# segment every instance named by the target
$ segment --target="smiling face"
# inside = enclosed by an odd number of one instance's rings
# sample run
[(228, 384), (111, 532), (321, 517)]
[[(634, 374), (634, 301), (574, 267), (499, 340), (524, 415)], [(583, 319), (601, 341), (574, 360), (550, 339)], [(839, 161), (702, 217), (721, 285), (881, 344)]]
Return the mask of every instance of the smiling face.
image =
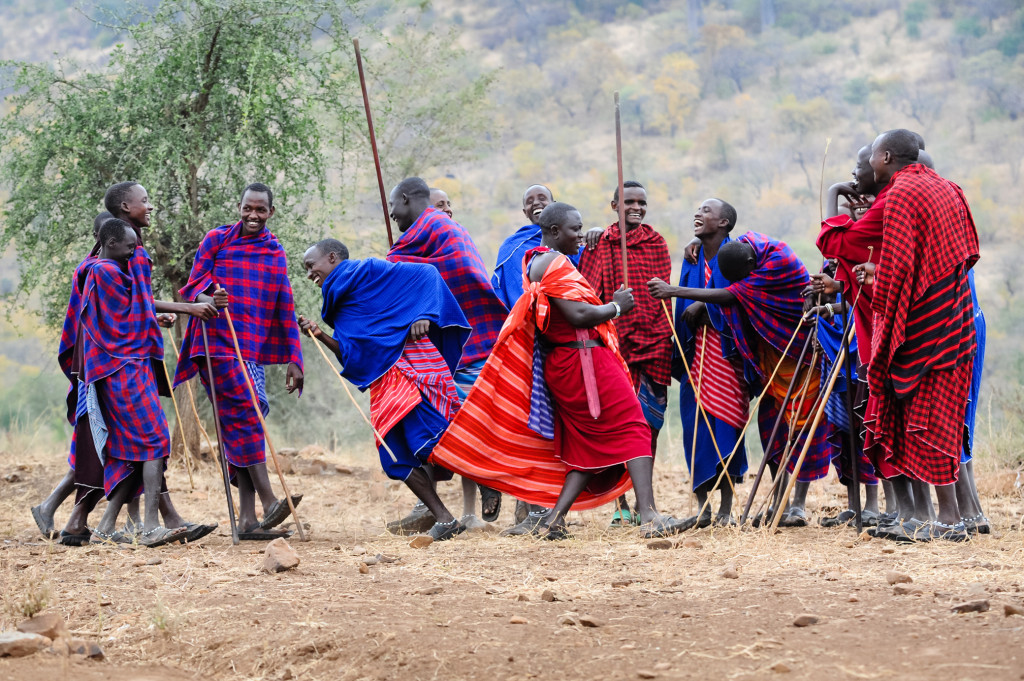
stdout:
[(566, 255), (573, 255), (578, 253), (583, 243), (582, 231), (583, 227), (581, 214), (577, 211), (568, 211), (562, 224), (551, 227), (548, 231), (551, 235), (549, 242), (551, 247)]
[(435, 189), (431, 190), (430, 203), (438, 210), (445, 213), (450, 217), (453, 217), (453, 213), (448, 195), (443, 190)]
[(337, 253), (332, 252), (328, 253), (323, 253), (317, 246), (313, 246), (306, 251), (303, 257), (303, 264), (308, 276), (306, 277), (322, 288), (327, 277), (341, 261)]
[(853, 171), (854, 185), (855, 190), (862, 194), (871, 194), (875, 193), (875, 183), (874, 172), (870, 163), (870, 159), (872, 154), (872, 147), (869, 145), (861, 148), (858, 153), (856, 166)]
[[(626, 187), (623, 192), (623, 200), (625, 215), (625, 220), (628, 231), (640, 226), (646, 214), (647, 208), (647, 197), (645, 189), (638, 187)], [(618, 203), (614, 200), (611, 205), (613, 210), (618, 211)]]
[(150, 225), (151, 215), (154, 209), (149, 200), (147, 191), (142, 185), (136, 184), (131, 189), (121, 205), (121, 211), (125, 220), (129, 222), (138, 228), (147, 227)]
[(245, 192), (239, 205), (239, 211), (242, 223), (242, 235), (255, 235), (262, 231), (270, 217), (275, 213), (274, 209), (270, 204), (269, 196), (264, 192), (250, 190)]
[(554, 201), (551, 193), (548, 188), (541, 185), (532, 185), (525, 192), (523, 198), (523, 212), (526, 217), (533, 224), (538, 224), (539, 217), (544, 208)]
[(117, 262), (123, 267), (126, 267), (128, 262), (135, 252), (137, 245), (137, 237), (133, 229), (125, 229), (123, 236), (119, 239), (109, 239), (103, 246), (103, 252), (101, 256)]
[(695, 237), (700, 238), (712, 235), (721, 230), (727, 230), (728, 220), (722, 217), (721, 213), (722, 207), (721, 201), (712, 198), (704, 201), (698, 208), (693, 217), (694, 233)]

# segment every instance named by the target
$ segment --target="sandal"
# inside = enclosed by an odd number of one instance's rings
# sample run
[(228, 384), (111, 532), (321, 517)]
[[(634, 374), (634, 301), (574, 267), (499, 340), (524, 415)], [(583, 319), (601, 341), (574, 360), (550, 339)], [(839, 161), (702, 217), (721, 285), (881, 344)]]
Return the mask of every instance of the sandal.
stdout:
[(962, 521), (955, 524), (948, 524), (937, 521), (931, 521), (930, 538), (935, 539), (957, 542), (965, 542), (969, 540), (970, 536), (966, 530), (965, 525)]
[(716, 527), (734, 527), (738, 525), (734, 517), (730, 514), (722, 514), (720, 513), (715, 515), (712, 524)]
[(178, 541), (183, 544), (186, 543), (193, 543), (213, 532), (218, 526), (217, 522), (210, 524), (203, 524), (186, 522), (183, 526), (187, 532)]
[(33, 518), (42, 536), (50, 540), (56, 539), (59, 535), (54, 529), (52, 517), (49, 522), (50, 523), (45, 522), (41, 510), (41, 505), (39, 506), (35, 506), (30, 509)]
[(443, 541), (451, 539), (460, 534), (466, 531), (466, 527), (456, 519), (445, 523), (436, 522), (426, 535), (431, 537), (435, 541)]
[(238, 537), (240, 541), (271, 541), (278, 538), (288, 538), (294, 534), (294, 530), (267, 531), (257, 528), (247, 531), (238, 533)]
[(661, 538), (677, 534), (687, 529), (685, 526), (690, 519), (679, 520), (669, 516), (663, 516), (657, 520), (640, 526), (639, 530), (642, 538), (647, 539)]
[(80, 547), (89, 544), (92, 534), (91, 532), (83, 534), (74, 534), (61, 530), (58, 535), (57, 540), (58, 544), (71, 547)]
[(178, 541), (183, 538), (187, 533), (187, 529), (183, 527), (172, 529), (161, 526), (158, 526), (147, 532), (142, 532), (137, 536), (138, 545), (150, 548), (154, 548)]
[(560, 524), (554, 528), (548, 528), (547, 532), (541, 536), (542, 539), (548, 541), (562, 541), (571, 538), (571, 535), (564, 524)]
[[(269, 511), (265, 513), (264, 518), (259, 524), (262, 529), (270, 529), (284, 522), (289, 516), (291, 511), (287, 499), (279, 499), (274, 503)], [(297, 507), (303, 497), (302, 493), (291, 496), (292, 506)]]
[(609, 527), (611, 529), (622, 527), (634, 526), (639, 524), (639, 519), (628, 509), (619, 508), (614, 513), (610, 522)]
[(821, 518), (819, 522), (820, 526), (830, 528), (848, 524), (853, 521), (856, 515), (853, 510), (848, 509), (843, 511), (836, 516), (832, 517), (827, 517)]
[[(132, 544), (134, 539), (117, 530), (111, 533), (104, 533), (94, 528), (87, 543), (91, 545), (109, 545)], [(92, 539), (96, 537), (99, 539)]]
[(491, 488), (478, 484), (481, 497), (481, 518), (487, 522), (494, 522), (499, 518), (502, 502), (502, 496), (500, 492)]
[(786, 511), (780, 519), (778, 526), (790, 528), (797, 527), (806, 527), (809, 523), (806, 513), (803, 509), (798, 508)]

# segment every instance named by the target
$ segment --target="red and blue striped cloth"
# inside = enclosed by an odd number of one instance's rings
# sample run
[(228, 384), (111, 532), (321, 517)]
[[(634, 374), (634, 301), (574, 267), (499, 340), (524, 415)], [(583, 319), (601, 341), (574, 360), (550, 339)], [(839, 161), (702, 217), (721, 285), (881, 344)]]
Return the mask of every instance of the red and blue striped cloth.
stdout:
[[(274, 235), (266, 228), (256, 235), (242, 235), (240, 222), (211, 230), (203, 240), (196, 254), (188, 282), (179, 292), (184, 300), (193, 301), (215, 283), (228, 291), (230, 312), (244, 361), (262, 365), (295, 363), (300, 369), (304, 366), (291, 284), (288, 277), (285, 251)], [(190, 317), (182, 343), (181, 356), (174, 378), (175, 387), (196, 374), (205, 352), (199, 319)], [(234, 346), (225, 315), (206, 322), (211, 358), (236, 358)]]
[(424, 263), (434, 266), (439, 271), (448, 287), (457, 300), (473, 331), (463, 349), (462, 364), (466, 365), (489, 356), (509, 311), (496, 294), (476, 246), (466, 229), (443, 213), (429, 206), (392, 247), (387, 256), (388, 261)]
[(156, 338), (160, 338), (153, 307), (152, 297), (134, 276), (139, 270), (132, 266), (127, 274), (112, 260), (99, 260), (89, 268), (82, 295), (80, 356), (75, 358), (81, 380), (88, 386), (95, 386), (108, 436), (105, 448), (104, 485), (108, 496), (118, 484), (133, 473), (134, 463), (168, 457), (170, 442), (167, 422), (160, 403), (157, 382), (152, 367), (152, 360), (162, 358), (162, 346), (156, 345), (152, 331), (156, 329)]
[[(756, 232), (748, 232), (738, 237), (738, 241), (748, 244), (753, 248), (756, 260), (755, 269), (749, 276), (738, 282), (729, 282), (716, 267), (713, 271), (714, 287), (726, 288), (736, 296), (739, 305), (720, 306), (720, 310), (731, 328), (734, 342), (744, 359), (755, 368), (759, 366), (756, 348), (743, 334), (746, 320), (759, 338), (781, 352), (785, 350), (802, 316), (804, 299), (800, 294), (810, 280), (805, 266), (787, 244)], [(804, 326), (788, 349), (787, 355), (797, 359), (809, 332), (809, 326)], [(809, 363), (809, 352), (804, 362)]]

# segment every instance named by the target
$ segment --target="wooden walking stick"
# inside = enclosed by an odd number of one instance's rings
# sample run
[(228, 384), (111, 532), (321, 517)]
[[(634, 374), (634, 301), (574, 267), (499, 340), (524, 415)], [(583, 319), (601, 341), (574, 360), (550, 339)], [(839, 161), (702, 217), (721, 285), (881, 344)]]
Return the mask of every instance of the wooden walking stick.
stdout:
[[(791, 380), (781, 406), (765, 448), (765, 452), (753, 482), (739, 524), (745, 524), (767, 465), (769, 452), (779, 431), (782, 419), (784, 418), (785, 406), (791, 398), (800, 372), (796, 370)], [(812, 334), (808, 334), (799, 356), (797, 363), (798, 369), (801, 365), (806, 352), (812, 341)]]
[(622, 142), (620, 112), (619, 92), (617, 90), (614, 94), (616, 148), (617, 160), (618, 196), (617, 205), (620, 234), (623, 280), (623, 286), (629, 289), (628, 278), (627, 245), (627, 229), (625, 221), (624, 190), (623, 165)]
[[(211, 456), (216, 456), (216, 451), (208, 434), (203, 426), (198, 414), (196, 401), (189, 382), (186, 381), (184, 384), (189, 400), (192, 412), (200, 432), (203, 436), (209, 448)], [(176, 344), (172, 342), (171, 346), (176, 356), (176, 362), (180, 363), (180, 354)], [(173, 341), (173, 333), (171, 337)]]
[[(788, 497), (784, 499), (780, 496), (780, 489), (787, 481), (787, 469), (795, 445), (804, 435), (808, 419), (806, 419), (802, 427), (798, 429), (796, 427), (806, 399), (814, 369), (818, 360), (818, 353), (816, 349), (812, 354), (799, 394), (796, 399), (796, 405), (787, 424), (789, 435), (780, 460), (779, 474), (773, 482), (770, 493), (774, 498), (769, 508), (774, 509), (773, 515), (784, 511), (783, 504), (788, 502)], [(817, 407), (821, 392), (821, 385), (808, 413), (812, 414)]]
[(263, 430), (266, 441), (271, 454), (271, 458), (280, 481), (290, 513), (294, 520), (297, 532), (301, 541), (308, 541), (292, 500), (291, 494), (283, 475), (275, 449), (270, 438), (269, 434), (250, 375), (241, 354), (240, 348), (229, 310), (225, 306), (223, 310), (232, 339), (240, 368), (244, 376), (254, 409)]
[[(849, 423), (850, 471), (850, 478), (853, 488), (850, 498), (853, 503), (855, 515), (855, 525), (858, 536), (863, 529), (862, 506), (860, 492), (859, 458), (858, 453), (863, 447), (859, 430), (856, 426), (853, 399), (853, 392), (856, 382), (853, 378), (853, 358), (850, 351), (850, 343), (851, 337), (847, 330), (847, 322), (852, 329), (855, 323), (854, 319), (855, 307), (860, 300), (861, 286), (847, 315), (846, 308), (846, 299), (843, 300), (842, 321), (844, 332), (844, 345), (846, 356), (846, 366), (847, 386), (845, 404)], [(872, 262), (874, 246), (869, 246), (869, 255), (868, 262)]]
[[(726, 459), (723, 469), (709, 493), (707, 498), (699, 511), (698, 516), (702, 514), (710, 502), (713, 494), (718, 488), (722, 479), (727, 473), (728, 467), (739, 448), (743, 445), (745, 433), (754, 419), (756, 412), (751, 408), (746, 422), (737, 437), (737, 442), (730, 454)], [(764, 388), (757, 398), (758, 403), (763, 399), (776, 375), (782, 366), (782, 362), (796, 338), (804, 322), (802, 316), (793, 334), (782, 352), (782, 356), (766, 382)]]
[[(685, 360), (685, 356), (672, 318), (666, 303), (662, 300), (662, 307), (667, 317), (672, 334), (680, 353), (680, 355), (683, 359), (682, 363), (686, 371), (688, 379), (692, 386), (696, 384), (691, 373), (688, 365)], [(706, 412), (702, 407), (698, 398), (696, 402), (698, 414), (702, 416), (711, 436), (712, 442), (720, 463), (724, 466), (725, 461), (722, 455)], [(735, 494), (735, 489), (730, 475), (728, 482), (731, 489)]]
[[(699, 422), (700, 400), (700, 383), (703, 379), (704, 354), (706, 351), (706, 326), (702, 328), (702, 349), (699, 367), (697, 384), (693, 386), (695, 399), (695, 409), (690, 461), (691, 489), (690, 502), (687, 510), (692, 513), (692, 503), (696, 486), (694, 482), (695, 455)], [(681, 362), (686, 363), (686, 357), (681, 355)], [(714, 432), (710, 433), (714, 438)]]
[(233, 545), (238, 545), (239, 538), (233, 500), (231, 492), (230, 479), (224, 446), (224, 441), (219, 418), (219, 409), (216, 394), (215, 382), (209, 348), (207, 331), (205, 321), (200, 321), (204, 345), (211, 401), (213, 409), (215, 424), (219, 445), (219, 457), (227, 501)]
[(366, 118), (368, 126), (370, 144), (374, 161), (387, 233), (389, 248), (394, 245), (387, 198), (382, 176), (381, 165), (378, 152), (364, 72), (358, 38), (354, 38), (353, 42), (356, 58), (357, 69), (360, 82)]
[(195, 488), (192, 473), (192, 464), (190, 452), (185, 437), (184, 428), (176, 399), (174, 395), (172, 384), (172, 380), (165, 362), (161, 358), (161, 364), (170, 390), (170, 394), (179, 430), (181, 436), (186, 468), (188, 474), (190, 485), (190, 489), (194, 491)]
[[(820, 400), (820, 404), (817, 409), (809, 432), (813, 433), (819, 424), (823, 414), (826, 402), (832, 391), (845, 355), (845, 347), (842, 348), (830, 375), (828, 384)], [(808, 437), (797, 461), (783, 497), (787, 499), (791, 493), (801, 468), (811, 444), (812, 438)], [(773, 519), (770, 532), (774, 533), (777, 529), (781, 514), (777, 513)]]
[(338, 376), (339, 380), (348, 396), (359, 412), (365, 422), (369, 425), (375, 436), (381, 443), (393, 461), (397, 463), (397, 459), (389, 446), (385, 443), (384, 438), (376, 429), (354, 397), (344, 379), (338, 371), (336, 371), (334, 365), (327, 355), (321, 343), (312, 333), (307, 333), (314, 342), (321, 355), (330, 368), (332, 373)]

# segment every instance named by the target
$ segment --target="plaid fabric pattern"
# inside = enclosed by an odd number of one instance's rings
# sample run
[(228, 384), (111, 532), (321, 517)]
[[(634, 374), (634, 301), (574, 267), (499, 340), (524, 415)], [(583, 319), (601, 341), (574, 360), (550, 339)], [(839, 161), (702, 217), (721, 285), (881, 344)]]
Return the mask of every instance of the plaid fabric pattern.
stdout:
[[(633, 310), (614, 321), (620, 341), (622, 354), (626, 361), (635, 385), (641, 372), (663, 386), (671, 383), (672, 330), (659, 302), (646, 291), (646, 282), (655, 277), (667, 282), (671, 280), (671, 256), (665, 239), (649, 225), (643, 224), (627, 233), (627, 264), (636, 304)], [(620, 230), (617, 222), (606, 228), (595, 250), (584, 249), (580, 257), (579, 269), (603, 303), (611, 302), (614, 293), (623, 283)]]
[[(236, 359), (211, 358), (217, 396), (217, 403), (222, 435), (225, 441), (220, 444), (230, 467), (248, 467), (265, 463), (265, 440), (263, 428), (254, 410), (244, 374)], [(204, 358), (198, 369), (201, 381), (210, 397), (209, 378)], [(257, 393), (257, 398), (264, 416), (269, 413), (266, 395)], [(247, 364), (249, 371), (253, 366), (262, 371), (260, 366)], [(260, 384), (254, 380), (254, 387)]]
[[(301, 370), (303, 360), (285, 251), (274, 235), (266, 228), (256, 235), (242, 235), (241, 222), (212, 229), (203, 240), (196, 254), (188, 283), (179, 292), (184, 300), (193, 301), (215, 283), (228, 290), (230, 311), (243, 359), (261, 365), (295, 363)], [(195, 375), (202, 363), (195, 358), (205, 355), (200, 320), (190, 316), (182, 344), (181, 357), (174, 378), (175, 386)], [(211, 357), (232, 358), (236, 356), (226, 317), (222, 315), (207, 323)]]
[(151, 363), (146, 360), (133, 360), (124, 364), (119, 370), (97, 382), (96, 386), (101, 408), (108, 432), (104, 470), (104, 486), (107, 496), (124, 479), (131, 473), (132, 467), (126, 464), (155, 460), (169, 456), (170, 439), (167, 421), (159, 399), (157, 385)]
[(637, 395), (640, 402), (644, 417), (649, 426), (654, 430), (660, 430), (663, 426), (668, 397), (667, 392), (667, 386), (657, 383), (645, 374), (639, 374), (639, 389)]
[(76, 340), (78, 336), (79, 318), (81, 310), (85, 276), (90, 266), (98, 260), (95, 256), (89, 254), (75, 269), (71, 281), (71, 291), (58, 348), (58, 363), (62, 371), (69, 379), (73, 389), (75, 381), (72, 377), (72, 357)]
[(155, 316), (151, 294), (147, 294), (137, 278), (123, 272), (115, 261), (99, 260), (90, 267), (85, 281), (80, 319), (83, 337), (81, 356), (77, 359), (80, 369), (79, 377), (87, 384), (100, 380), (114, 373), (128, 361), (142, 359), (162, 360), (162, 340)]
[[(791, 248), (785, 243), (754, 232), (748, 232), (737, 239), (753, 247), (757, 266), (748, 277), (732, 284), (716, 269), (714, 273), (715, 286), (726, 288), (736, 296), (739, 304), (720, 307), (721, 312), (730, 326), (735, 343), (742, 356), (754, 367), (759, 367), (756, 342), (745, 337), (744, 330), (748, 324), (759, 338), (780, 352), (785, 349), (802, 316), (803, 298), (800, 293), (810, 280), (807, 270)], [(809, 331), (804, 325), (787, 353), (795, 359), (803, 346)]]
[(509, 312), (495, 292), (478, 250), (468, 232), (444, 213), (430, 207), (424, 211), (410, 228), (404, 232), (388, 253), (387, 260), (393, 262), (413, 262), (430, 264), (439, 271), (448, 287), (459, 303), (473, 331), (464, 347), (460, 367), (488, 357)]
[(875, 281), (873, 303), (874, 318), (873, 351), (868, 376), (870, 395), (865, 423), (868, 432), (864, 447), (884, 476), (901, 471), (934, 485), (950, 484), (957, 479), (970, 374), (962, 369), (970, 366), (974, 348), (974, 329), (952, 329), (971, 334), (970, 352), (959, 353), (962, 363), (953, 370), (932, 371), (920, 380), (914, 394), (899, 401), (891, 383), (901, 361), (897, 354), (912, 355), (916, 348), (908, 329), (914, 330), (914, 311), (926, 298), (927, 292), (951, 273), (960, 270), (962, 279), (980, 256), (977, 232), (962, 189), (920, 164), (911, 164), (893, 175), (884, 213), (883, 244)]

